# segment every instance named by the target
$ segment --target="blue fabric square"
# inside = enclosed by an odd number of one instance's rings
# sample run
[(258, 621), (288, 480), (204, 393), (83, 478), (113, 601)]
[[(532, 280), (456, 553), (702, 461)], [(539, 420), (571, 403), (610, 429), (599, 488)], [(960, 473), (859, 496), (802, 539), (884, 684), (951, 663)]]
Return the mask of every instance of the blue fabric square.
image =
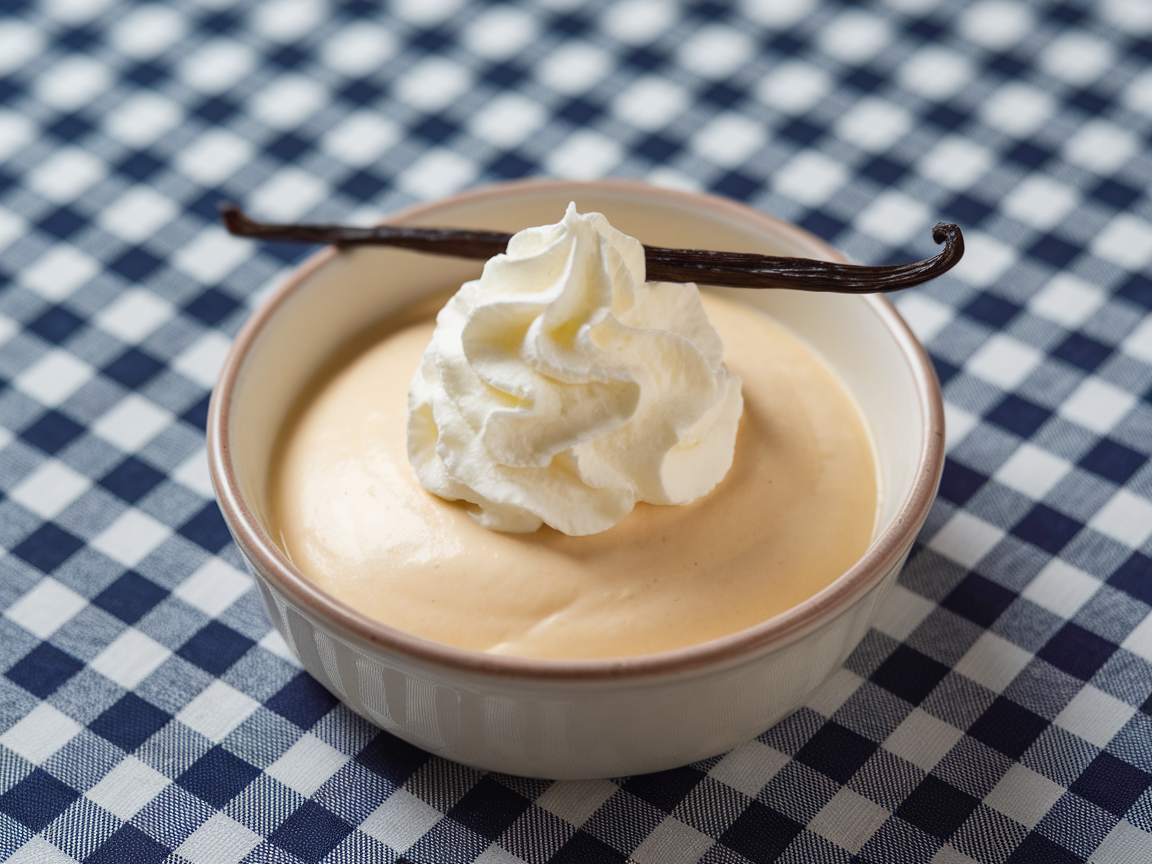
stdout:
[(968, 735), (984, 744), (1014, 759), (1018, 759), (1049, 726), (1048, 721), (1005, 697), (999, 696), (968, 730)]
[(247, 652), (256, 642), (217, 621), (213, 620), (193, 636), (176, 652), (178, 656), (196, 665), (215, 676), (220, 676)]
[(970, 118), (969, 114), (959, 111), (955, 107), (945, 104), (940, 104), (934, 108), (926, 115), (926, 119), (933, 124), (946, 129), (955, 129), (967, 122)]
[(920, 704), (948, 673), (948, 667), (912, 648), (902, 644), (878, 667), (871, 677), (872, 681), (914, 705)]
[(879, 155), (863, 165), (860, 171), (866, 176), (885, 186), (896, 184), (909, 170), (909, 166)]
[(79, 793), (42, 769), (38, 768), (6, 792), (0, 796), (0, 812), (6, 814), (35, 832), (39, 832), (66, 809), (79, 797)]
[(51, 213), (36, 225), (39, 229), (60, 239), (66, 239), (87, 224), (87, 220), (78, 214), (70, 207), (64, 206)]
[(220, 124), (236, 113), (239, 109), (237, 104), (228, 98), (218, 96), (207, 99), (198, 106), (194, 108), (192, 113), (213, 124)]
[(158, 864), (169, 855), (170, 850), (131, 824), (126, 823), (90, 856), (86, 858), (84, 864), (124, 864), (128, 862), (135, 864)]
[(49, 574), (70, 557), (84, 545), (83, 541), (48, 521), (12, 549), (13, 554), (45, 573)]
[(58, 345), (83, 325), (83, 319), (61, 306), (56, 306), (49, 309), (33, 321), (27, 325), (28, 329), (47, 341)]
[(1148, 460), (1147, 456), (1105, 437), (1080, 460), (1080, 466), (1118, 484), (1125, 484)]
[(495, 840), (525, 812), (532, 806), (530, 801), (516, 792), (486, 776), (481, 778), (448, 813), (447, 815), (463, 826), (489, 840)]
[(42, 699), (46, 698), (79, 672), (85, 666), (82, 662), (47, 642), (42, 642), (7, 671), (5, 677)]
[(1023, 519), (1012, 528), (1012, 534), (1033, 544), (1053, 555), (1058, 554), (1083, 527), (1079, 522), (1043, 504), (1037, 504)]
[(176, 783), (214, 807), (221, 808), (239, 794), (260, 775), (260, 770), (219, 746), (214, 746), (177, 778)]
[(130, 456), (99, 480), (100, 485), (126, 502), (134, 504), (165, 480), (165, 475), (151, 466), (133, 456)]
[(171, 715), (137, 696), (129, 691), (88, 725), (91, 730), (127, 752), (132, 752), (171, 720)]
[(832, 241), (847, 228), (847, 223), (817, 209), (800, 220), (800, 226), (827, 241)]
[(650, 774), (634, 776), (625, 781), (621, 788), (625, 791), (647, 802), (665, 813), (670, 813), (704, 778), (706, 774), (695, 768), (687, 766), (681, 768)]
[(237, 309), (239, 302), (213, 287), (204, 291), (184, 307), (184, 312), (211, 326), (218, 323)]
[(307, 141), (289, 132), (280, 136), (266, 145), (267, 152), (287, 162), (295, 161), (310, 150), (312, 145)]
[(460, 131), (455, 124), (447, 122), (443, 117), (433, 116), (416, 125), (412, 130), (414, 134), (426, 139), (431, 143), (443, 143)]
[(1005, 154), (1008, 159), (1020, 163), (1029, 168), (1039, 168), (1053, 156), (1051, 152), (1028, 142), (1021, 142)]
[(314, 864), (330, 853), (354, 828), (329, 811), (309, 800), (284, 821), (269, 837), (269, 841), (309, 864)]
[(829, 721), (818, 730), (795, 755), (796, 760), (826, 775), (841, 784), (846, 784), (878, 748), (878, 744), (834, 721)]
[(1051, 416), (1052, 412), (1018, 396), (1009, 394), (985, 416), (988, 421), (997, 425), (1024, 438), (1030, 438)]
[(923, 831), (941, 839), (949, 839), (979, 805), (979, 800), (932, 775), (928, 775), (904, 801), (895, 814)]
[(679, 151), (682, 147), (682, 143), (660, 134), (651, 134), (634, 144), (635, 152), (655, 162), (663, 162)]
[(129, 388), (138, 388), (165, 368), (163, 363), (144, 351), (134, 347), (127, 350), (103, 368), (103, 373), (107, 376)]
[(192, 426), (202, 431), (206, 430), (208, 409), (210, 401), (210, 394), (202, 399), (182, 414), (180, 415), (180, 419)]
[(132, 625), (168, 596), (169, 592), (133, 571), (128, 571), (91, 600), (94, 605), (113, 615), (127, 624)]
[(385, 778), (398, 787), (404, 784), (413, 773), (431, 758), (430, 754), (386, 732), (380, 732), (356, 757), (356, 761), (376, 774)]
[(1147, 309), (1152, 309), (1152, 279), (1142, 273), (1135, 273), (1118, 289), (1117, 294), (1143, 306)]
[(994, 207), (965, 194), (959, 194), (943, 206), (943, 212), (949, 219), (966, 226), (978, 226), (996, 211)]
[(1065, 268), (1081, 253), (1081, 248), (1057, 237), (1052, 235), (1045, 235), (1027, 250), (1029, 254), (1057, 268)]
[(1040, 834), (1034, 831), (1026, 837), (1007, 859), (1005, 864), (1083, 864), (1082, 859), (1078, 856)]
[(945, 462), (938, 494), (947, 500), (958, 505), (963, 505), (981, 488), (988, 478), (981, 474), (949, 458)]
[(729, 171), (711, 184), (711, 190), (719, 194), (739, 200), (748, 200), (763, 187), (761, 182), (739, 171)]
[(1152, 559), (1139, 552), (1134, 552), (1115, 572), (1108, 580), (1108, 584), (1123, 591), (1141, 601), (1152, 606)]
[(389, 185), (384, 179), (369, 171), (357, 171), (344, 180), (340, 186), (339, 191), (353, 198), (363, 201), (371, 200), (382, 192)]
[(578, 97), (557, 108), (558, 117), (565, 119), (576, 125), (585, 125), (603, 112), (602, 106)]
[(115, 170), (119, 173), (140, 182), (146, 181), (154, 174), (164, 168), (165, 164), (143, 151), (135, 153), (117, 166)]
[(780, 137), (789, 139), (802, 146), (810, 146), (825, 134), (825, 129), (802, 119), (795, 119), (777, 130)]
[(1022, 307), (989, 293), (981, 293), (961, 310), (964, 314), (998, 329), (1003, 329), (1019, 312)]
[(1017, 597), (1015, 593), (973, 572), (966, 576), (941, 603), (942, 606), (986, 628), (990, 627)]
[(1101, 752), (1088, 766), (1071, 786), (1069, 790), (1105, 810), (1122, 819), (1135, 802), (1152, 784), (1152, 775), (1119, 759), (1107, 752)]
[(306, 672), (301, 671), (265, 703), (265, 707), (271, 710), (305, 730), (309, 729), (322, 717), (338, 704), (338, 699)]
[(208, 503), (193, 517), (180, 527), (179, 533), (214, 554), (218, 552), (231, 542), (231, 538), (217, 505), (214, 501)]
[(108, 264), (110, 269), (132, 282), (140, 281), (160, 267), (162, 262), (155, 256), (139, 248), (132, 248)]
[(1069, 674), (1086, 681), (1090, 679), (1116, 651), (1118, 646), (1072, 622), (1067, 622), (1042, 648), (1036, 655)]
[(550, 864), (622, 864), (627, 860), (626, 856), (618, 852), (597, 838), (582, 830), (578, 830), (556, 853), (550, 860)]
[(719, 842), (756, 864), (767, 864), (776, 860), (799, 833), (803, 830), (803, 826), (754, 799), (745, 810), (719, 838)]
[(55, 454), (77, 438), (84, 432), (84, 428), (73, 420), (54, 410), (49, 410), (38, 420), (20, 433), (21, 438), (49, 454)]
[(1052, 355), (1081, 369), (1091, 372), (1096, 370), (1113, 353), (1111, 347), (1078, 333), (1072, 333), (1069, 337), (1052, 351)]

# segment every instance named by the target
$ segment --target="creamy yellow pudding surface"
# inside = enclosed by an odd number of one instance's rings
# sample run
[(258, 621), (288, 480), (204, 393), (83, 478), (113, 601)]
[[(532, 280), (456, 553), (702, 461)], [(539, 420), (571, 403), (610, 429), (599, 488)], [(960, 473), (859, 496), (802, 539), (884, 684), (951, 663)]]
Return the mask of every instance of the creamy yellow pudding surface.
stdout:
[(465, 502), (447, 502), (420, 486), (406, 456), (407, 388), (435, 325), (427, 310), (395, 319), (334, 358), (301, 397), (275, 448), (270, 492), (272, 533), (296, 567), (330, 593), (381, 621), (414, 634), (470, 649), (530, 657), (579, 658), (632, 655), (682, 647), (738, 631), (786, 610), (829, 584), (864, 552), (871, 538), (879, 496), (872, 444), (857, 407), (823, 363), (787, 330), (752, 309), (704, 294), (706, 312), (725, 343), (725, 364), (743, 379), (744, 406), (732, 469), (713, 492), (687, 506), (640, 505), (616, 527), (591, 536), (569, 537), (546, 526), (532, 534), (500, 533), (475, 524)]

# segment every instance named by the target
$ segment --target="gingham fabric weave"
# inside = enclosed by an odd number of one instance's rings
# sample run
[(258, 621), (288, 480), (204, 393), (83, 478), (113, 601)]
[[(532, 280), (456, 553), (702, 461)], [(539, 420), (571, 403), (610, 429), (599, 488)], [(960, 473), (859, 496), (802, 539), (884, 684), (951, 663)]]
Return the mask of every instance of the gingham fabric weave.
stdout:
[[(670, 862), (1132, 863), (1152, 860), (1152, 206), (1152, 4), (1143, 0), (876, 0), (749, 0), (743, 3), (409, 0), (395, 2), (7, 0), (0, 6), (0, 647), (0, 857), (22, 862)], [(212, 499), (203, 450), (207, 396), (232, 334), (303, 249), (236, 241), (215, 225), (216, 202), (230, 198), (264, 218), (360, 221), (484, 181), (543, 174), (587, 180), (611, 174), (727, 195), (804, 226), (864, 262), (904, 261), (930, 254), (929, 227), (943, 217), (964, 226), (970, 251), (955, 273), (896, 301), (931, 353), (944, 386), (950, 448), (940, 496), (896, 590), (858, 650), (801, 711), (731, 753), (659, 775), (557, 783), (486, 774), (432, 757), (357, 719), (302, 671), (270, 628)]]

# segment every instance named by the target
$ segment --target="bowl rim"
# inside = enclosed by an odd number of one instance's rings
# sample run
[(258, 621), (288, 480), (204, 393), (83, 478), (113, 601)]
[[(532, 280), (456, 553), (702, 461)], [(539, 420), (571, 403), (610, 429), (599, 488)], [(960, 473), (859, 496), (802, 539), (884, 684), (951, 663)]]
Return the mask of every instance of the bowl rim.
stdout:
[[(701, 643), (665, 651), (621, 657), (574, 659), (530, 658), (491, 654), (441, 643), (399, 630), (372, 618), (324, 591), (293, 565), (268, 536), (242, 494), (228, 432), (232, 401), (246, 358), (280, 307), (314, 274), (341, 253), (330, 245), (305, 258), (251, 315), (234, 340), (211, 395), (207, 423), (207, 450), (210, 474), (222, 514), (241, 552), (280, 594), (324, 621), (328, 629), (414, 661), (452, 670), (508, 679), (610, 681), (659, 677), (733, 665), (786, 646), (824, 622), (833, 619), (877, 585), (899, 563), (926, 518), (938, 486), (944, 458), (944, 414), (939, 382), (926, 352), (885, 295), (876, 294), (862, 297), (896, 342), (914, 380), (924, 432), (911, 487), (888, 528), (872, 542), (865, 554), (828, 586), (793, 607), (751, 627)], [(452, 196), (407, 207), (389, 215), (384, 223), (403, 223), (451, 205), (522, 193), (558, 191), (579, 186), (594, 191), (631, 193), (682, 203), (697, 203), (759, 225), (774, 234), (816, 248), (828, 260), (845, 262), (847, 258), (833, 247), (796, 226), (735, 201), (704, 193), (684, 192), (632, 180), (610, 179), (588, 182), (535, 178), (481, 185)]]

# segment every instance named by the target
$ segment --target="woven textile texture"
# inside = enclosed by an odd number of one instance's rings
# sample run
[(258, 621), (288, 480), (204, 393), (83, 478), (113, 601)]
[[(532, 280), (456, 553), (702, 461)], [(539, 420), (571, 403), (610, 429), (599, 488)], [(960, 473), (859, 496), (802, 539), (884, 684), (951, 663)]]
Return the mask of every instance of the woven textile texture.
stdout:
[[(622, 862), (866, 862), (1024, 864), (1152, 862), (1152, 138), (1152, 4), (1143, 0), (749, 0), (740, 3), (412, 0), (171, 0), (6, 0), (0, 6), (0, 647), (0, 858), (21, 862)], [(557, 783), (486, 774), (433, 757), (357, 719), (303, 672), (268, 623), (212, 498), (203, 447), (207, 397), (232, 335), (304, 250), (231, 239), (216, 225), (217, 202), (229, 198), (267, 219), (367, 222), (401, 206), (494, 180), (535, 175), (588, 179), (614, 175), (725, 195), (792, 221), (868, 263), (903, 262), (931, 254), (930, 225), (943, 218), (962, 224), (970, 251), (954, 273), (895, 301), (929, 350), (945, 389), (949, 450), (940, 496), (896, 590), (857, 651), (799, 712), (733, 752), (659, 775)]]

